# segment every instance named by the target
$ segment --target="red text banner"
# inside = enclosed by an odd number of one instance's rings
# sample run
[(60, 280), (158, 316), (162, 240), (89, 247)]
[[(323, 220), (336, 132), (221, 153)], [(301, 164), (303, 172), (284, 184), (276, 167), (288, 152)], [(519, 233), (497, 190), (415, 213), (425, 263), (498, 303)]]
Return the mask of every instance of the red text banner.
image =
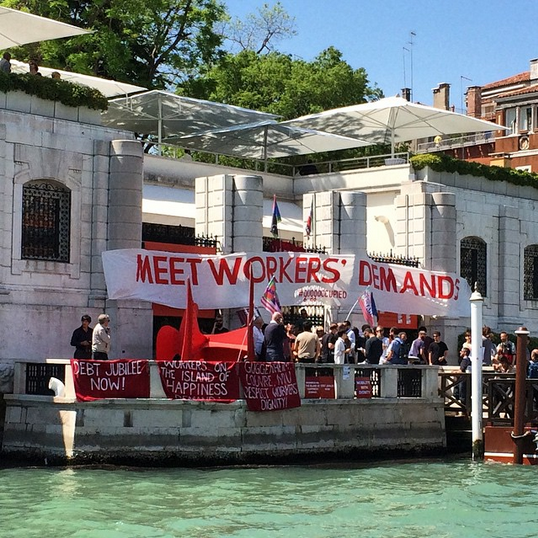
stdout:
[(270, 362), (244, 362), (238, 364), (240, 378), (249, 411), (270, 411), (287, 409), (300, 406), (301, 402), (295, 372), (295, 367), (294, 363)]
[(160, 375), (163, 389), (167, 397), (171, 399), (183, 399), (229, 403), (238, 399), (240, 395), (239, 388), (239, 378), (235, 367), (237, 362), (201, 361), (158, 361)]
[(258, 306), (270, 278), (274, 275), (280, 303), (286, 305), (324, 304), (336, 308), (351, 308), (367, 287), (372, 293), (378, 310), (403, 314), (468, 317), (470, 313), (470, 287), (459, 275), (375, 262), (371, 258), (348, 255), (321, 255), (309, 253), (286, 252), (250, 254), (245, 253), (224, 256), (166, 252), (132, 249), (104, 251), (103, 263), (109, 299), (139, 299), (176, 308), (184, 308), (186, 303), (186, 281), (190, 278), (194, 300), (201, 309), (228, 308), (242, 308), (249, 303), (249, 279), (253, 279), (255, 300)]
[(356, 387), (356, 398), (372, 398), (373, 395), (371, 381), (369, 377), (358, 377), (355, 379)]
[(334, 376), (323, 376), (305, 376), (305, 398), (316, 399), (334, 399), (335, 397)]
[(76, 396), (78, 401), (92, 401), (107, 398), (149, 398), (150, 392), (149, 364), (147, 360), (127, 359), (100, 361), (93, 360), (71, 359), (71, 365)]

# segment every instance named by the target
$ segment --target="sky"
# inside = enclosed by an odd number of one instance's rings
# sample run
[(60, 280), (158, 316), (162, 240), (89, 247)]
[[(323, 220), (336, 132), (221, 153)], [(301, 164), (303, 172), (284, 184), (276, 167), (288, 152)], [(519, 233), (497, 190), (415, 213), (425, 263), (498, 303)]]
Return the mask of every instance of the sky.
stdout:
[[(370, 84), (377, 84), (387, 97), (399, 94), (404, 86), (413, 89), (413, 100), (429, 105), (433, 104), (432, 89), (445, 82), (450, 84), (450, 103), (460, 113), (464, 102), (463, 94), (468, 86), (482, 85), (529, 70), (529, 61), (538, 57), (538, 33), (534, 28), (538, 13), (538, 0), (333, 0), (280, 0), (280, 4), (295, 20), (297, 35), (277, 43), (277, 50), (310, 61), (329, 46), (333, 46), (342, 52), (344, 60), (356, 69), (362, 67), (366, 70)], [(272, 7), (276, 2), (269, 0), (224, 0), (231, 15), (241, 17), (254, 12), (265, 3)]]

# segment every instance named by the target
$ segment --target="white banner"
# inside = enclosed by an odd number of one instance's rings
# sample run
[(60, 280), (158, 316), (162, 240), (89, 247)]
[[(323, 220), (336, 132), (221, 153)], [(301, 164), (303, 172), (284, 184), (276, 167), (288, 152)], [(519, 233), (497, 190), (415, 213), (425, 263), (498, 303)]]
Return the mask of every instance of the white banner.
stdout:
[(469, 300), (471, 292), (467, 282), (457, 275), (375, 262), (369, 258), (350, 255), (338, 255), (334, 256), (292, 252), (235, 254), (224, 256), (163, 252), (133, 249), (106, 251), (102, 256), (109, 299), (140, 299), (177, 308), (184, 308), (186, 304), (186, 281), (190, 278), (194, 300), (201, 309), (238, 308), (248, 305), (250, 274), (255, 282), (255, 304), (260, 307), (260, 301), (271, 275), (275, 276), (278, 296), (282, 305), (324, 304), (343, 309), (352, 307), (366, 287), (370, 288), (378, 310), (403, 314), (434, 315), (454, 317), (467, 317), (471, 314)]

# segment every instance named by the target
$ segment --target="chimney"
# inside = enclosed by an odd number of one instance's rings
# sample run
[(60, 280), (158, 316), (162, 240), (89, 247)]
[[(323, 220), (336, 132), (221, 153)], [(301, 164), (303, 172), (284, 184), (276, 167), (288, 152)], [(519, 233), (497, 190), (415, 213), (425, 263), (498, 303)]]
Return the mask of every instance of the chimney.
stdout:
[(449, 110), (449, 94), (450, 84), (446, 83), (440, 83), (437, 88), (433, 88), (433, 107), (444, 110)]
[(530, 61), (530, 82), (531, 84), (537, 82), (538, 82), (538, 59), (533, 59), (531, 60)]
[(411, 89), (409, 88), (402, 88), (401, 93), (402, 96), (405, 100), (410, 101), (411, 99)]
[(471, 86), (467, 88), (466, 97), (467, 115), (480, 119), (482, 115), (482, 110), (481, 87), (479, 86)]

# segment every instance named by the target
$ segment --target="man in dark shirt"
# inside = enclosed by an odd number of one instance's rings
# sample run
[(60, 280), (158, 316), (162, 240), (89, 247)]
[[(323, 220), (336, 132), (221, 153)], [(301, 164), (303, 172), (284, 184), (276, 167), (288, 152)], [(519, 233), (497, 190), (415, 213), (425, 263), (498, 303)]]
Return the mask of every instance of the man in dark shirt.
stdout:
[(265, 360), (268, 362), (284, 362), (283, 344), (286, 337), (286, 331), (283, 324), (283, 315), (279, 312), (275, 312), (272, 316), (272, 320), (267, 326), (264, 333), (265, 355)]
[(365, 348), (366, 362), (369, 364), (379, 364), (379, 360), (383, 353), (383, 344), (382, 340), (375, 335), (373, 330), (369, 327), (364, 330), (364, 335), (367, 339), (365, 344)]
[(326, 363), (334, 363), (334, 347), (338, 338), (338, 324), (334, 323), (329, 326), (329, 332), (323, 335), (321, 342), (321, 362)]
[(448, 348), (445, 343), (441, 341), (441, 335), (439, 331), (434, 331), (433, 336), (434, 342), (430, 345), (429, 350), (429, 364), (434, 365), (446, 365), (447, 361), (446, 359), (448, 352)]
[(73, 332), (70, 345), (75, 347), (76, 349), (72, 358), (79, 359), (92, 359), (92, 335), (93, 329), (89, 326), (91, 322), (91, 317), (88, 315), (83, 315), (81, 319), (82, 325)]

